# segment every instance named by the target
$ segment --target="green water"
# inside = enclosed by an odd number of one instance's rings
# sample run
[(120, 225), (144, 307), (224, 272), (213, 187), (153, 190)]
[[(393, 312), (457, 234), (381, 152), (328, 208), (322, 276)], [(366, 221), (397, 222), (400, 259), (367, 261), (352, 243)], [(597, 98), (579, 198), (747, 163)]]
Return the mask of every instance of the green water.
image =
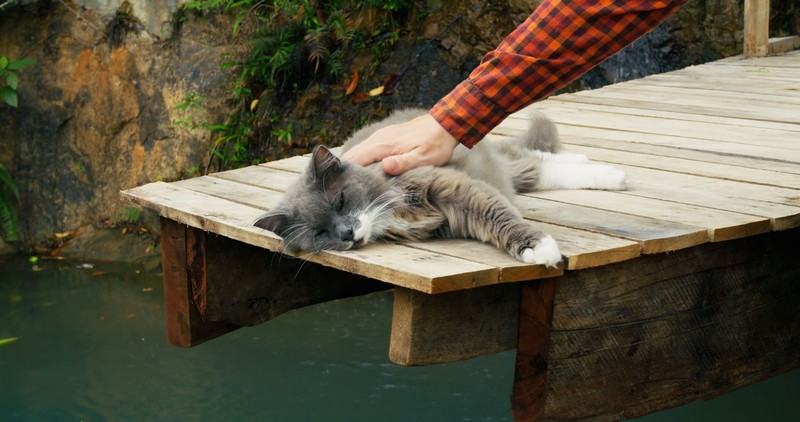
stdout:
[[(391, 291), (337, 301), (292, 312), (263, 325), (240, 330), (194, 349), (178, 349), (165, 345), (161, 281), (160, 276), (147, 275), (130, 266), (52, 261), (41, 261), (35, 266), (21, 258), (0, 261), (0, 343), (0, 379), (0, 420), (43, 421), (373, 421), (511, 421), (509, 397), (513, 378), (514, 352), (509, 352), (448, 365), (406, 368), (391, 364), (386, 356), (391, 316)], [(800, 387), (800, 371), (795, 371), (709, 402), (699, 402), (649, 416), (644, 421), (698, 420), (800, 420), (796, 401)]]

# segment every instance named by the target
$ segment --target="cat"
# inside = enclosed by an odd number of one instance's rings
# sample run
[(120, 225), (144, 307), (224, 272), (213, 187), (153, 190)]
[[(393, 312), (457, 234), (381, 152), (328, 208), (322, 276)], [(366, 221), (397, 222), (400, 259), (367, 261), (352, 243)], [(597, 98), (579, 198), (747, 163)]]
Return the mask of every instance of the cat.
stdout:
[[(454, 151), (452, 158), (445, 167), (426, 166), (408, 171), (399, 176), (390, 176), (384, 173), (379, 162), (365, 167), (341, 159), (325, 146), (315, 148), (308, 166), (297, 182), (290, 186), (279, 204), (256, 220), (254, 225), (282, 236), (284, 249), (291, 253), (313, 253), (323, 250), (341, 251), (360, 247), (378, 240), (411, 242), (434, 238), (471, 238), (494, 245), (522, 262), (556, 267), (562, 258), (556, 241), (524, 219), (513, 203), (516, 194), (547, 189), (624, 189), (625, 173), (611, 166), (592, 163), (582, 154), (558, 154), (560, 143), (555, 124), (540, 112), (531, 114), (529, 130), (523, 136), (484, 140), (470, 150), (460, 145)], [(382, 127), (414, 118), (426, 112), (420, 108), (397, 111), (384, 120), (358, 130), (344, 143), (343, 151), (351, 148)]]

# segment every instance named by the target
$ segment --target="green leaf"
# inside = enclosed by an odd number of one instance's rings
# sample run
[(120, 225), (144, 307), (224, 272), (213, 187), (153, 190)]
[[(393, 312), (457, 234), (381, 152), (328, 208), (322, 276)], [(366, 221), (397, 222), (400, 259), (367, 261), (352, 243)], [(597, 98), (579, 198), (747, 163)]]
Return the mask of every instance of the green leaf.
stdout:
[(37, 60), (29, 59), (20, 59), (18, 60), (11, 60), (6, 68), (9, 70), (14, 71), (35, 65)]
[(10, 337), (6, 338), (0, 339), (0, 346), (4, 346), (4, 345), (12, 343), (18, 340), (20, 338), (16, 337)]
[(7, 67), (9, 63), (9, 59), (5, 56), (0, 56), (0, 71), (5, 70)]
[(6, 85), (10, 87), (11, 89), (16, 90), (18, 85), (19, 79), (19, 78), (16, 73), (12, 72), (8, 72), (5, 76), (5, 79)]
[(0, 190), (4, 186), (13, 193), (15, 198), (19, 201), (19, 190), (9, 172), (0, 164), (0, 183)]
[(2, 230), (5, 240), (12, 241), (18, 240), (17, 235), (17, 222), (15, 213), (3, 192), (0, 192), (0, 230)]
[(0, 87), (0, 97), (4, 102), (13, 107), (18, 107), (18, 99), (17, 94), (15, 90), (8, 86)]

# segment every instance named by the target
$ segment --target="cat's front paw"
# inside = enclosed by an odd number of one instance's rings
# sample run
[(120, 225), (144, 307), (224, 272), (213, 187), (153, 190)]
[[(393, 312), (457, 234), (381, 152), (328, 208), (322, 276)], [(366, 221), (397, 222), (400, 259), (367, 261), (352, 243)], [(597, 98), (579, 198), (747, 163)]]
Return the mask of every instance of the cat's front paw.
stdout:
[(520, 253), (520, 258), (524, 263), (544, 265), (549, 268), (555, 268), (560, 261), (561, 263), (561, 256), (559, 248), (556, 242), (551, 236), (548, 235), (539, 240), (539, 242), (532, 248), (524, 248)]
[(604, 165), (596, 165), (597, 170), (595, 174), (595, 189), (608, 190), (626, 190), (626, 182), (625, 184), (626, 175), (624, 171), (615, 167), (608, 165)]

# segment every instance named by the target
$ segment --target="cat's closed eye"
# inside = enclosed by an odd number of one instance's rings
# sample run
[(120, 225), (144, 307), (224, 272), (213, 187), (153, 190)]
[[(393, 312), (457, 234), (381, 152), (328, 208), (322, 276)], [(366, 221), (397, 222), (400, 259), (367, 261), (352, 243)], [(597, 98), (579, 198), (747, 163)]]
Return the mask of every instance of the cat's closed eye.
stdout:
[(340, 192), (334, 200), (333, 204), (334, 208), (337, 212), (341, 212), (344, 207), (345, 196), (344, 198), (344, 192)]

